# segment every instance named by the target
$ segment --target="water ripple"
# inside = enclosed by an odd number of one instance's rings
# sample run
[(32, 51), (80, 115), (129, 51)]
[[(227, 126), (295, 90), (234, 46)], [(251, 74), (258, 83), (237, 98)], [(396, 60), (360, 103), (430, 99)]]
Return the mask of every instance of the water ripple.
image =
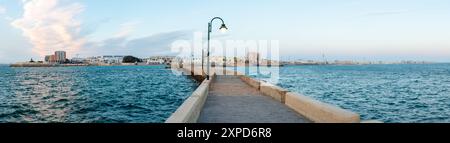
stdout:
[(411, 123), (420, 122), (450, 122), (450, 64), (431, 64), (429, 65), (367, 65), (345, 66), (288, 66), (280, 69), (280, 80), (278, 85), (285, 88), (313, 97), (322, 101), (334, 104), (339, 106), (359, 113), (363, 119), (377, 119), (386, 122), (407, 122)]
[(107, 123), (121, 123), (162, 122), (175, 111), (180, 104), (189, 96), (196, 87), (198, 83), (187, 77), (173, 75), (171, 71), (161, 66), (88, 67), (46, 68), (10, 68), (6, 66), (0, 66), (0, 122), (61, 122), (88, 123), (92, 122)]

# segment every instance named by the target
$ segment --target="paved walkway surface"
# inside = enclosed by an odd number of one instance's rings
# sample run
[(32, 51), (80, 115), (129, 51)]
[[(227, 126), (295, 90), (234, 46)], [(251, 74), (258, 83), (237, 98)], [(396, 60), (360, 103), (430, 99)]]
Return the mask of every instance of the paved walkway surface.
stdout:
[(209, 95), (198, 120), (199, 123), (307, 123), (311, 122), (283, 104), (276, 101), (264, 95), (256, 89), (251, 87), (242, 81), (236, 76), (217, 76), (210, 88)]

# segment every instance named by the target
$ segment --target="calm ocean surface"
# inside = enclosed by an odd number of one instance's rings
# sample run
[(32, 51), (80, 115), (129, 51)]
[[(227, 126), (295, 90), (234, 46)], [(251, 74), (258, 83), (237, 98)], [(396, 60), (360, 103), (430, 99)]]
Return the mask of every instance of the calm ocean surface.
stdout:
[(115, 123), (128, 122), (135, 123), (158, 122), (164, 122), (182, 103), (196, 88), (198, 83), (185, 76), (175, 76), (170, 70), (164, 69), (164, 66), (128, 66), (106, 67), (79, 67), (47, 68), (11, 68), (4, 65), (0, 65), (0, 122), (86, 122)]
[[(75, 67), (55, 68), (11, 68), (7, 66), (0, 66), (0, 122), (99, 122), (103, 123), (116, 122), (162, 122), (174, 112), (199, 84), (185, 76), (177, 76), (162, 66)], [(321, 101), (337, 105), (361, 114), (362, 119), (377, 119), (386, 122), (450, 122), (450, 64), (431, 64), (429, 65), (365, 65), (343, 66), (287, 66), (279, 69), (279, 86), (310, 96)], [(267, 81), (269, 76), (254, 76)], [(267, 69), (262, 68), (262, 72)]]
[[(430, 64), (428, 65), (363, 65), (341, 66), (288, 66), (280, 68), (278, 85), (288, 89), (314, 98), (329, 103), (354, 111), (361, 114), (362, 119), (377, 119), (386, 122), (411, 122), (415, 123), (442, 122), (450, 122), (450, 64)], [(267, 81), (268, 77), (261, 76), (255, 76)]]

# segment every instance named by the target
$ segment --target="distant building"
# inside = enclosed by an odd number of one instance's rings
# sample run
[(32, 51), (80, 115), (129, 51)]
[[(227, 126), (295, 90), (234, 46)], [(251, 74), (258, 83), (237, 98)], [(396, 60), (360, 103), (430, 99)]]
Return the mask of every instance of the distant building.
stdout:
[(47, 55), (46, 57), (45, 55), (45, 60), (43, 60), (47, 63), (56, 63), (57, 61), (56, 56), (54, 55)]
[[(143, 59), (144, 62), (149, 65), (163, 64), (167, 64), (172, 62), (175, 57), (173, 56), (154, 56), (147, 58)], [(201, 59), (200, 57), (199, 59)], [(201, 63), (200, 61), (199, 63)]]
[(44, 62), (47, 63), (62, 63), (66, 62), (66, 52), (64, 51), (56, 51), (53, 55), (49, 55), (45, 56)]
[(48, 63), (50, 62), (51, 56), (52, 55), (47, 55), (46, 54), (45, 59), (44, 61)]
[(56, 62), (60, 63), (64, 63), (66, 60), (66, 52), (64, 51), (56, 51), (54, 55), (55, 55), (56, 61)]
[(52, 63), (56, 63), (57, 61), (56, 56), (54, 55), (50, 55), (50, 61), (48, 62)]
[(258, 61), (259, 57), (260, 59), (260, 54), (255, 52), (249, 52), (247, 55), (247, 56), (249, 63), (254, 64), (256, 65)]
[(69, 61), (72, 63), (79, 64), (87, 62), (86, 61), (86, 59), (82, 58), (73, 58)]
[(99, 59), (102, 63), (111, 64), (118, 64), (122, 63), (123, 59), (126, 56), (118, 55), (114, 55), (116, 56), (110, 55), (103, 55), (105, 56), (101, 56)]

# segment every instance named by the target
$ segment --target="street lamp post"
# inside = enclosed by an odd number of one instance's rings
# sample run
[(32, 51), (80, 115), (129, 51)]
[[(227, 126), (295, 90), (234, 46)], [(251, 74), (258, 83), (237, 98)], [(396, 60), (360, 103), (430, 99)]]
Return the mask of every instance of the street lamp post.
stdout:
[(212, 31), (212, 22), (217, 19), (221, 21), (222, 23), (221, 27), (218, 29), (222, 32), (226, 32), (228, 29), (225, 24), (225, 23), (222, 18), (218, 17), (214, 17), (208, 24), (208, 39), (207, 56), (207, 76), (206, 74), (207, 80), (210, 80), (210, 35)]

